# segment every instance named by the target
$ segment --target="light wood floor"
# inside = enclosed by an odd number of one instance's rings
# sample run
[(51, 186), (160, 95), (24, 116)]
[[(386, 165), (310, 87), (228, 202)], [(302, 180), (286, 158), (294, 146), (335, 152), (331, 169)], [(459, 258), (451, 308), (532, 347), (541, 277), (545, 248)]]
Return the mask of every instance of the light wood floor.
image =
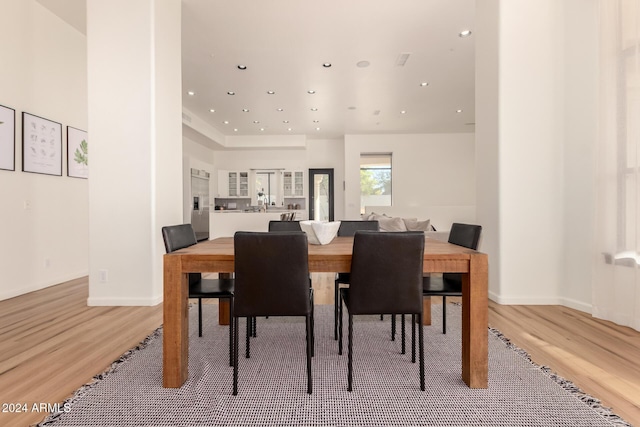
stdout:
[[(0, 404), (27, 404), (28, 413), (0, 413), (0, 426), (23, 427), (37, 423), (48, 414), (32, 412), (33, 404), (61, 402), (96, 374), (103, 371), (124, 352), (134, 346), (162, 323), (162, 307), (87, 307), (88, 285), (86, 277), (43, 290), (0, 302)], [(640, 425), (640, 332), (595, 319), (587, 314), (559, 306), (506, 306), (490, 303), (489, 324), (500, 330), (516, 345), (526, 350), (536, 363), (548, 366), (563, 377), (573, 382), (587, 393), (600, 399), (631, 424)], [(333, 304), (333, 282), (331, 274), (313, 274), (316, 304)]]

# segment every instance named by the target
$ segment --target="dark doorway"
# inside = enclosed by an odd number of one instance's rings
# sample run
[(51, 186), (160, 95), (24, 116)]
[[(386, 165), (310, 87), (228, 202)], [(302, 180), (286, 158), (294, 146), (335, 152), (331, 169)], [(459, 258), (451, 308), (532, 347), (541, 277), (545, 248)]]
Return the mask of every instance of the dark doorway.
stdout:
[(309, 220), (334, 221), (334, 196), (333, 169), (309, 169)]

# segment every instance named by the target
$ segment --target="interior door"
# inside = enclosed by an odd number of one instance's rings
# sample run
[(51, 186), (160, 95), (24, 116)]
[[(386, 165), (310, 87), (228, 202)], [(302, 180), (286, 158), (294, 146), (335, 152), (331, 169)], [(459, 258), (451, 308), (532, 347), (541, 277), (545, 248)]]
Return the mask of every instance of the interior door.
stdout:
[(309, 169), (309, 219), (321, 221), (334, 221), (334, 194), (333, 169)]

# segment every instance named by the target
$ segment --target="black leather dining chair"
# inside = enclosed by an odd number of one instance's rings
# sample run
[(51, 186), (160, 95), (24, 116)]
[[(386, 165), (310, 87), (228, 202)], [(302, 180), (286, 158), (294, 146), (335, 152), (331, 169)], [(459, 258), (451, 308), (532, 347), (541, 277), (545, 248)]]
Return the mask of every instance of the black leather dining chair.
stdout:
[[(233, 322), (234, 326), (234, 356), (233, 395), (237, 395), (238, 385), (238, 321), (239, 317), (276, 316), (305, 316), (306, 326), (307, 376), (307, 393), (312, 394), (311, 358), (313, 354), (313, 291), (309, 286), (308, 249), (307, 235), (303, 232), (236, 232), (234, 236), (235, 268), (235, 289)], [(250, 321), (247, 321), (246, 358), (250, 357)]]
[[(443, 330), (443, 334), (446, 334), (446, 296), (462, 296), (462, 278), (461, 273), (443, 273), (441, 277), (424, 276), (423, 281), (423, 296), (442, 296), (442, 310), (443, 316), (442, 320)], [(454, 244), (475, 250), (477, 249), (482, 229), (481, 225), (476, 225), (457, 223), (453, 223), (449, 235), (448, 242)]]
[[(188, 294), (189, 298), (198, 298), (198, 319), (199, 337), (202, 337), (202, 299), (207, 298), (228, 299), (230, 302), (231, 316), (233, 312), (234, 284), (234, 279), (230, 278), (208, 279), (203, 279), (201, 273), (189, 273), (189, 290)], [(197, 242), (196, 236), (191, 224), (175, 225), (162, 227), (162, 233), (166, 252), (170, 253), (180, 249), (195, 245)], [(229, 340), (229, 364), (232, 365), (232, 348), (233, 326), (230, 321)]]
[[(359, 230), (379, 231), (379, 222), (376, 220), (341, 220), (339, 230), (338, 228), (337, 236), (345, 236), (352, 237)], [(334, 282), (334, 339), (338, 340), (338, 325), (339, 303), (339, 291), (340, 285), (348, 286), (350, 279), (350, 274), (347, 272), (337, 272)]]
[(279, 231), (302, 231), (299, 221), (272, 220), (268, 223), (268, 232)]
[(366, 231), (357, 231), (354, 238), (350, 283), (348, 288), (340, 288), (339, 354), (342, 354), (343, 304), (348, 309), (348, 391), (352, 391), (353, 375), (353, 316), (372, 314), (412, 314), (412, 362), (415, 362), (415, 339), (416, 317), (419, 331), (420, 389), (425, 390), (424, 369), (424, 344), (422, 322), (422, 286), (424, 247), (425, 241), (423, 232), (390, 233)]

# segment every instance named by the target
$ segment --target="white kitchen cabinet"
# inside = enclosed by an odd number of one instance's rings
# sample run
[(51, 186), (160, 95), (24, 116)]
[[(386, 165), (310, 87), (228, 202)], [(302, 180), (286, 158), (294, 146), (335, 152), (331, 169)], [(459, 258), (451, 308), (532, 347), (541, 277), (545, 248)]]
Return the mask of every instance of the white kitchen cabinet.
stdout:
[(219, 197), (223, 198), (242, 197), (249, 197), (249, 173), (242, 171), (234, 171), (218, 170), (218, 189)]
[(283, 171), (283, 190), (285, 198), (290, 197), (304, 197), (304, 176), (303, 171)]

